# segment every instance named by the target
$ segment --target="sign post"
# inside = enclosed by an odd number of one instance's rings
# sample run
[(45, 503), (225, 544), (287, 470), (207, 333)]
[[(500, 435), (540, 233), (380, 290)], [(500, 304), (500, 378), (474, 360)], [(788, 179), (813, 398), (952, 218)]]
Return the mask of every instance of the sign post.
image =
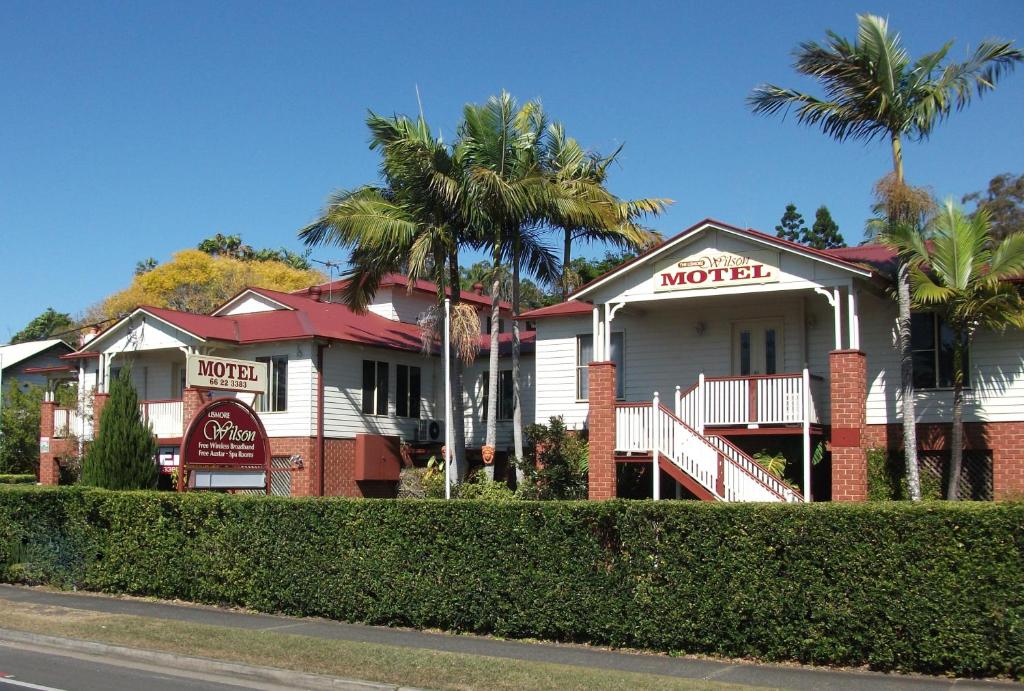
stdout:
[(178, 481), (178, 491), (189, 489), (264, 489), (269, 495), (271, 456), (269, 441), (263, 424), (251, 406), (235, 398), (222, 398), (211, 401), (201, 408), (189, 423), (181, 442)]

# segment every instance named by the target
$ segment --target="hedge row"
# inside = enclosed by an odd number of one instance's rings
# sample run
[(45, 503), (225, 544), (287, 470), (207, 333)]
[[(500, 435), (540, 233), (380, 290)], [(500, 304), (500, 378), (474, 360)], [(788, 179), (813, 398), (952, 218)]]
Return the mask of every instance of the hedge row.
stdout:
[(961, 675), (1024, 675), (1024, 504), (717, 505), (693, 502), (510, 502), (301, 499), (12, 487), (0, 489), (0, 579), (240, 606), (262, 610), (357, 621), (699, 653)]
[(37, 480), (35, 474), (4, 474), (0, 473), (0, 484), (35, 484)]

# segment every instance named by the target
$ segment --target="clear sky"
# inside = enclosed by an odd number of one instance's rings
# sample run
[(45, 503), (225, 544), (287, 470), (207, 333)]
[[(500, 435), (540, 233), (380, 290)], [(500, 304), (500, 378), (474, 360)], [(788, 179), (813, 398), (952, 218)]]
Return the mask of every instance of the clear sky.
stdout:
[[(789, 201), (810, 218), (819, 204), (828, 205), (849, 243), (859, 241), (873, 185), (891, 166), (886, 144), (837, 143), (788, 119), (754, 117), (743, 103), (752, 86), (765, 81), (806, 87), (791, 72), (791, 50), (802, 40), (821, 39), (829, 28), (852, 38), (858, 11), (887, 15), (915, 56), (955, 37), (954, 59), (988, 36), (1024, 40), (1024, 1), (993, 2), (791, 2), (429, 2), (20, 2), (7, 0), (0, 7), (0, 343), (48, 306), (75, 314), (130, 282), (136, 260), (151, 256), (162, 260), (216, 232), (241, 234), (253, 246), (297, 246), (296, 230), (313, 219), (328, 193), (375, 180), (377, 156), (367, 149), (366, 110), (415, 114), (418, 84), (429, 121), (451, 138), (463, 103), (480, 102), (504, 88), (522, 100), (535, 97), (586, 146), (605, 153), (626, 144), (610, 185), (620, 197), (661, 196), (677, 200), (669, 213), (652, 224), (669, 235), (707, 216), (771, 232)], [(1024, 70), (1018, 70), (991, 94), (942, 125), (928, 143), (906, 146), (906, 176), (943, 197), (982, 189), (995, 173), (1024, 171)], [(314, 258), (345, 259), (327, 247)]]

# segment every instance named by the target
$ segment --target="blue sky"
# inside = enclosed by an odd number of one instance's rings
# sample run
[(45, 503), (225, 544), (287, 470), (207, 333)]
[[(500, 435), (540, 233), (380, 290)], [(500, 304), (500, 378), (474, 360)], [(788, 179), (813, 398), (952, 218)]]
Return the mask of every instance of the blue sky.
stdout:
[[(135, 262), (150, 255), (162, 261), (216, 232), (241, 234), (252, 246), (297, 246), (295, 231), (313, 219), (329, 192), (375, 180), (377, 157), (366, 148), (365, 111), (415, 113), (418, 84), (429, 121), (451, 137), (463, 103), (483, 101), (504, 87), (522, 100), (535, 97), (587, 147), (606, 152), (626, 144), (610, 185), (621, 197), (662, 196), (677, 202), (654, 226), (669, 235), (706, 216), (771, 232), (788, 201), (812, 218), (817, 205), (828, 204), (848, 241), (857, 242), (868, 211), (871, 185), (891, 166), (885, 144), (837, 143), (790, 120), (754, 118), (743, 103), (752, 86), (765, 81), (805, 87), (790, 70), (791, 52), (800, 40), (823, 38), (826, 28), (852, 37), (858, 11), (887, 15), (916, 55), (955, 37), (954, 59), (985, 37), (1024, 38), (1024, 2), (779, 2), (462, 2), (318, 3), (220, 2), (7, 2), (0, 5), (0, 322), (0, 343), (48, 305), (74, 314), (130, 282)], [(981, 189), (996, 172), (1024, 172), (1024, 70), (1017, 71), (999, 89), (942, 125), (927, 143), (906, 148), (907, 178), (945, 197)], [(324, 248), (313, 257), (339, 260), (339, 251)]]

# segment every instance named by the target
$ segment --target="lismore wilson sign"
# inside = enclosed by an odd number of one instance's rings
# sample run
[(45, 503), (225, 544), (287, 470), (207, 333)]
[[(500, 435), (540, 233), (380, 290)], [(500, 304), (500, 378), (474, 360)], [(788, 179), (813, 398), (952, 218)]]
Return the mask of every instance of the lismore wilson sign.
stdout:
[(221, 481), (213, 486), (224, 488), (253, 487), (253, 476), (258, 476), (259, 480), (255, 486), (261, 486), (265, 483), (270, 463), (270, 445), (265, 429), (254, 410), (244, 402), (233, 398), (221, 398), (210, 402), (200, 409), (189, 423), (180, 447), (180, 459), (182, 472), (179, 473), (179, 489), (183, 488), (185, 475), (192, 474), (193, 480), (200, 467), (208, 476), (211, 471), (218, 475)]
[(267, 386), (267, 367), (266, 363), (193, 354), (188, 356), (187, 361), (186, 386), (210, 389), (256, 393), (265, 393)]
[(703, 250), (671, 265), (657, 272), (654, 278), (654, 290), (658, 292), (714, 288), (778, 282), (777, 254), (770, 252), (752, 252), (741, 255), (717, 250)]

